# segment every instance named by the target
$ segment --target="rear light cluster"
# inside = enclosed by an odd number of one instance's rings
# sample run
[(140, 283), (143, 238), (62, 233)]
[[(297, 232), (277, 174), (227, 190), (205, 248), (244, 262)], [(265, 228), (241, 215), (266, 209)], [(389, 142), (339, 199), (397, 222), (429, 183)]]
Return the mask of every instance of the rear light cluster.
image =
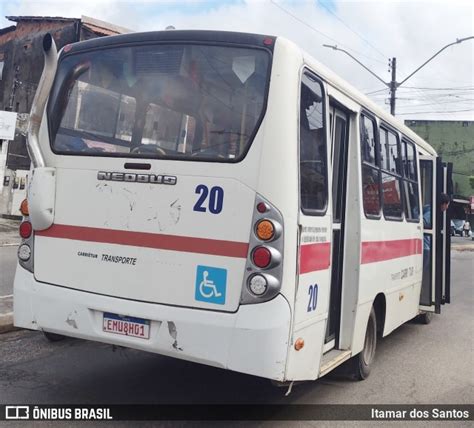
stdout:
[(281, 288), (282, 266), (283, 242), (283, 221), (282, 216), (278, 210), (260, 196), (257, 195), (252, 223), (252, 229), (250, 239), (250, 248), (246, 266), (246, 275), (244, 279), (244, 283), (241, 300), (241, 304), (257, 303), (269, 300), (276, 296)]
[(22, 239), (22, 241), (18, 249), (18, 256), (20, 265), (31, 272), (33, 272), (33, 228), (31, 223), (29, 220), (29, 211), (27, 198), (21, 202), (20, 211), (23, 216), (23, 220), (19, 227), (19, 233)]
[(27, 239), (31, 236), (32, 232), (32, 226), (30, 222), (28, 221), (24, 221), (20, 224), (19, 231), (20, 235), (23, 239)]

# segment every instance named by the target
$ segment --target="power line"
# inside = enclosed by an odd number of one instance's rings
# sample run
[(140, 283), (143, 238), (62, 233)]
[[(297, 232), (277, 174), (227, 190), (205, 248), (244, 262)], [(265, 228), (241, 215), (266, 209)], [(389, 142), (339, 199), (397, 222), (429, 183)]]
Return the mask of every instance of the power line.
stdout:
[[(474, 86), (468, 86), (446, 87), (426, 87), (406, 86), (404, 85), (398, 89), (399, 91), (406, 90), (410, 91), (415, 90), (438, 91), (474, 91)], [(386, 89), (387, 88), (381, 88), (383, 89), (376, 90), (372, 90), (369, 92), (365, 95), (369, 94), (379, 92)]]
[(425, 87), (407, 86), (403, 86), (402, 90), (403, 89), (412, 89), (427, 90), (431, 90), (435, 91), (440, 90), (474, 90), (474, 86), (454, 87), (435, 88), (433, 87)]
[(408, 115), (425, 114), (429, 113), (438, 114), (442, 114), (447, 113), (452, 114), (450, 113), (469, 112), (474, 112), (474, 109), (464, 109), (462, 110), (441, 111), (431, 111), (413, 112), (401, 113), (398, 115)]
[(366, 96), (376, 94), (387, 90), (387, 88), (381, 88), (383, 89), (376, 90), (369, 92), (365, 93), (365, 95), (368, 95)]
[[(350, 57), (390, 89), (390, 113), (395, 116), (396, 94), (397, 89), (442, 52), (449, 47), (469, 40), (473, 40), (474, 36), (469, 36), (464, 38), (458, 39), (454, 42), (448, 44), (444, 46), (400, 82), (397, 82), (396, 77), (396, 57), (391, 58), (390, 62), (391, 74), (391, 82), (386, 82), (351, 54), (345, 50), (337, 47), (337, 45), (331, 46), (332, 45), (323, 44), (324, 47), (343, 52)], [(413, 89), (418, 93), (421, 98), (428, 100), (429, 96), (421, 93), (420, 89)], [(447, 110), (446, 113), (450, 113)]]
[[(458, 104), (470, 102), (470, 103), (474, 103), (474, 99), (472, 99), (468, 101), (460, 101), (456, 100), (446, 101), (440, 101), (426, 104), (412, 105), (404, 105), (400, 106), (401, 108), (418, 107), (429, 106), (433, 105), (448, 104), (456, 103)], [(411, 99), (397, 98), (397, 100), (409, 100)]]
[(271, 5), (272, 4), (288, 15), (312, 30), (317, 33), (328, 39), (341, 45), (363, 57), (372, 61), (380, 63), (386, 65), (386, 62), (383, 62), (377, 59), (372, 58), (365, 55), (341, 43), (337, 40), (330, 36), (317, 29), (295, 15), (272, 0), (270, 0)]
[(388, 58), (388, 55), (386, 55), (373, 45), (365, 38), (346, 24), (339, 16), (328, 8), (323, 2), (319, 2), (318, 4), (328, 11), (331, 14), (347, 28), (353, 33), (359, 37), (363, 40), (371, 47), (376, 51), (381, 54), (384, 58)]

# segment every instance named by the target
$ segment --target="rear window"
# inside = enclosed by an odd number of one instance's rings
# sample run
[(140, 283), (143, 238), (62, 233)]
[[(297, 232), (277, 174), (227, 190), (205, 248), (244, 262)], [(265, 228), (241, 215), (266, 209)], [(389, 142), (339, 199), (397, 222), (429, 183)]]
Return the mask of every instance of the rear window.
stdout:
[(61, 60), (48, 107), (52, 151), (60, 154), (165, 158), (174, 159), (236, 161), (245, 155), (263, 115), (269, 78), (270, 53), (264, 49), (221, 46), (168, 44), (110, 48), (68, 55)]

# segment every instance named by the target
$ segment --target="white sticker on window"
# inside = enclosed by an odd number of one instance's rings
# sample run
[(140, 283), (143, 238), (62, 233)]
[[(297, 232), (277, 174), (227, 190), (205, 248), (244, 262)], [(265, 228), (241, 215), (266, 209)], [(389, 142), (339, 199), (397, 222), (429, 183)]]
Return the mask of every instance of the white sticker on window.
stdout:
[(243, 56), (234, 58), (232, 66), (233, 71), (242, 83), (245, 83), (250, 76), (255, 72), (255, 56)]

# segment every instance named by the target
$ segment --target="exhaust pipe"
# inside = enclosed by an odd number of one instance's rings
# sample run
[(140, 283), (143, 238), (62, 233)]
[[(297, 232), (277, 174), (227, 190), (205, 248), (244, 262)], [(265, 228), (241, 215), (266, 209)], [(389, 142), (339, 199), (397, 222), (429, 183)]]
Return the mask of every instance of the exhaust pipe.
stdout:
[(57, 67), (57, 49), (53, 37), (48, 32), (43, 39), (44, 67), (33, 102), (30, 113), (27, 138), (27, 148), (34, 168), (39, 167), (45, 167), (44, 157), (41, 151), (39, 140), (39, 131), (44, 111), (49, 94), (55, 75)]

